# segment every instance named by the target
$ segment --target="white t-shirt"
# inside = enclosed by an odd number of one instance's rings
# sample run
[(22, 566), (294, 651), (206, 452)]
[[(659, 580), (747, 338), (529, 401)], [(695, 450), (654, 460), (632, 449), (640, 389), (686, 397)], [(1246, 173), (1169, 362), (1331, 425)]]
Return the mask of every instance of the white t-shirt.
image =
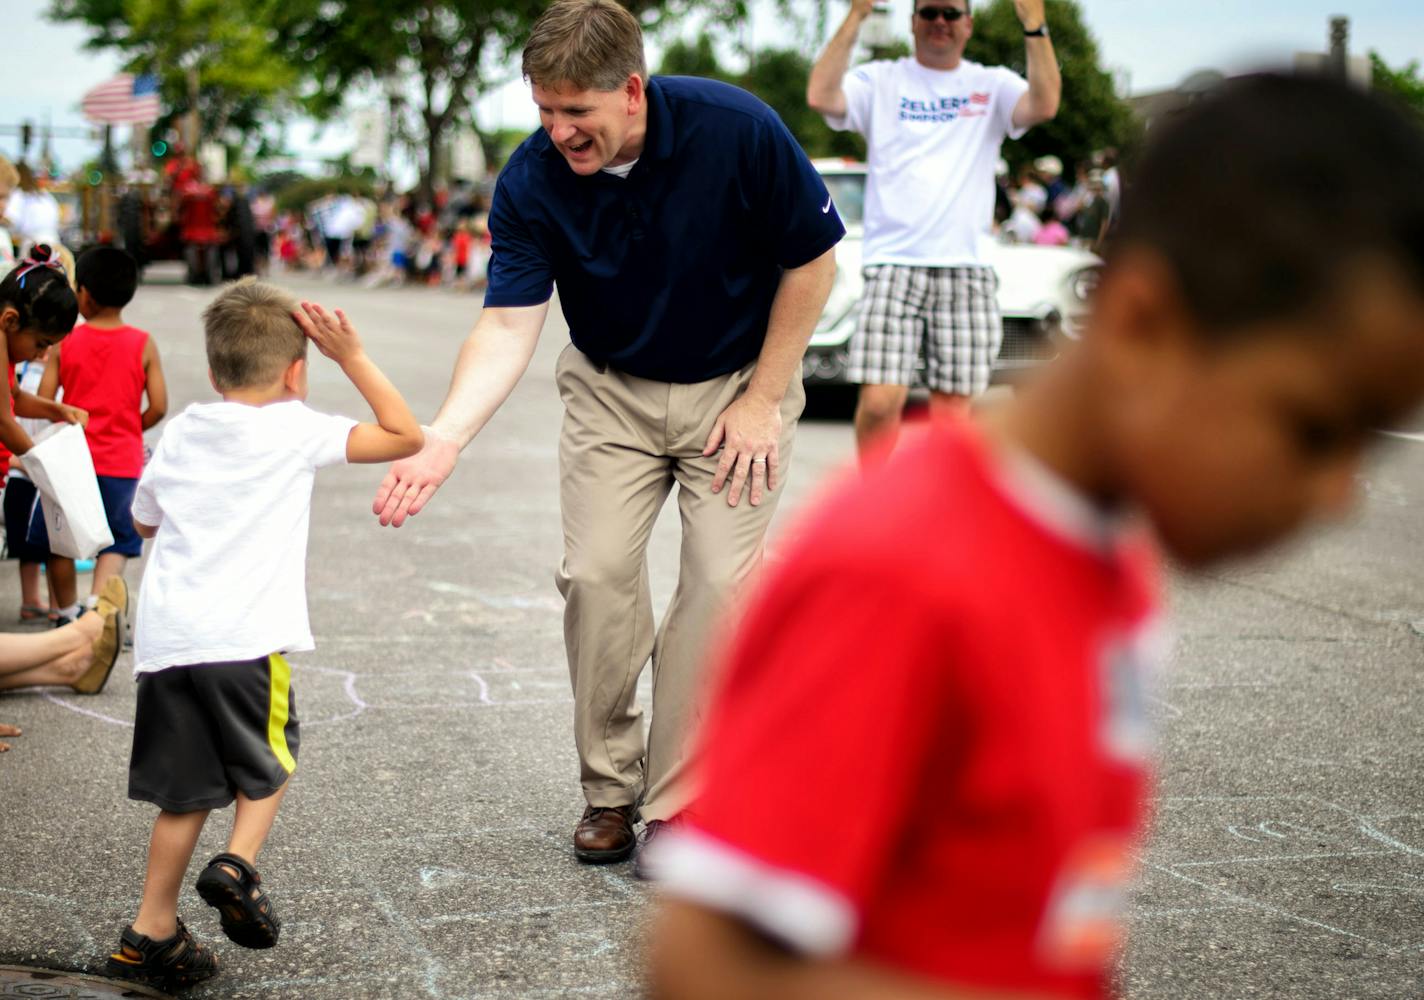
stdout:
[[(18, 363), (14, 369), (16, 386), (21, 390), (33, 394), (37, 394), (43, 377), (45, 362), (31, 362)], [(52, 423), (42, 418), (34, 418), (16, 417), (17, 421), (32, 439), (38, 436), (40, 432), (48, 428)], [(21, 479), (28, 480), (28, 476), (12, 464), (9, 470), (7, 479)], [(62, 390), (57, 394), (57, 398), (62, 399)]]
[(134, 635), (136, 675), (173, 666), (256, 659), (273, 653), (314, 649), (305, 595), (305, 567), (312, 488), (316, 469), (345, 462), (348, 436), (356, 420), (318, 413), (297, 400), (257, 406), (225, 402), (192, 405), (170, 421), (141, 478), (131, 508), (136, 521), (159, 528), (142, 580)]
[(53, 246), (59, 244), (60, 211), (59, 204), (53, 196), (46, 191), (26, 192), (17, 188), (11, 194), (5, 213), (11, 224), (12, 238), (19, 237), (16, 241), (24, 250), (38, 243), (45, 243)]
[(627, 178), (638, 162), (638, 158), (635, 159), (625, 164), (614, 166), (606, 166), (601, 168), (601, 172), (622, 178)]
[(1025, 134), (1011, 125), (1014, 107), (1029, 87), (1026, 80), (1004, 67), (988, 67), (964, 59), (955, 70), (931, 70), (910, 57), (864, 64), (850, 71), (843, 82), (848, 114), (824, 117), (832, 129), (857, 131), (867, 138), (869, 170), (864, 225), (863, 263), (932, 266), (980, 265), (986, 262), (993, 218), (995, 172), (1003, 138)]

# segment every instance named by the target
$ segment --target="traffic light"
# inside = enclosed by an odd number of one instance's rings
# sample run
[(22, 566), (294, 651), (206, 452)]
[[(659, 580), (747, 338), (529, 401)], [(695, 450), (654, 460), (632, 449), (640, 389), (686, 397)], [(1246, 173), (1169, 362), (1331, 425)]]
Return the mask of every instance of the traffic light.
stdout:
[(156, 158), (161, 159), (168, 153), (169, 147), (167, 142), (161, 139), (153, 142), (151, 148), (152, 155)]
[(31, 123), (27, 121), (21, 124), (21, 142), (22, 150), (27, 152), (32, 142), (33, 136), (33, 129)]

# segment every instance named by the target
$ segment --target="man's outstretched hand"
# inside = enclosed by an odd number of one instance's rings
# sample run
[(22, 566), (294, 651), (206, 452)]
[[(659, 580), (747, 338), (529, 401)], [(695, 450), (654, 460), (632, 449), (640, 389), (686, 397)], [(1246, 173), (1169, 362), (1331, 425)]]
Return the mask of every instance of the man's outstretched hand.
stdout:
[(408, 517), (418, 514), (454, 470), (460, 450), (457, 444), (428, 427), (423, 427), (425, 443), (421, 450), (412, 457), (395, 462), (379, 487), (373, 503), (373, 513), (377, 515), (382, 526), (400, 527)]

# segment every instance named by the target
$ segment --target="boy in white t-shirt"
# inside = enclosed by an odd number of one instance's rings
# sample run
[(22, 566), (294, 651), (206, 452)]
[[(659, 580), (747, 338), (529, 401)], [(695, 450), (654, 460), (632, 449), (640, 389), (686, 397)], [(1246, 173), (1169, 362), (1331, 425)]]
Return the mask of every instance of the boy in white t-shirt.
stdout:
[[(225, 289), (203, 313), (211, 381), (224, 401), (191, 406), (171, 421), (137, 487), (131, 511), (139, 534), (156, 539), (143, 578), (134, 637), (138, 697), (128, 795), (160, 806), (151, 841), (142, 904), (108, 963), (108, 973), (172, 991), (205, 979), (219, 971), (216, 955), (193, 939), (176, 915), (179, 889), (209, 810), (237, 802), (229, 849), (209, 862), (195, 884), (204, 900), (220, 910), (224, 933), (245, 948), (266, 948), (276, 944), (280, 925), (253, 866), (296, 764), (299, 734), (285, 653), (313, 649), (305, 596), (305, 560), (314, 472), (342, 462), (385, 463), (418, 452), (424, 436), (403, 397), (364, 352), (359, 337), (343, 313), (296, 301), (274, 286), (248, 279)], [(307, 338), (341, 367), (371, 407), (376, 424), (322, 414), (307, 408)]]

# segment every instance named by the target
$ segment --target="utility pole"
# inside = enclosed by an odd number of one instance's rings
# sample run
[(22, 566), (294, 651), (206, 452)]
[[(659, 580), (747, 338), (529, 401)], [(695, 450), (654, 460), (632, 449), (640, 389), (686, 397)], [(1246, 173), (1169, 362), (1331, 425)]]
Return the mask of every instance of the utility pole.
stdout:
[(1335, 16), (1330, 19), (1328, 65), (1330, 74), (1338, 79), (1343, 80), (1347, 79), (1349, 19), (1343, 16)]

